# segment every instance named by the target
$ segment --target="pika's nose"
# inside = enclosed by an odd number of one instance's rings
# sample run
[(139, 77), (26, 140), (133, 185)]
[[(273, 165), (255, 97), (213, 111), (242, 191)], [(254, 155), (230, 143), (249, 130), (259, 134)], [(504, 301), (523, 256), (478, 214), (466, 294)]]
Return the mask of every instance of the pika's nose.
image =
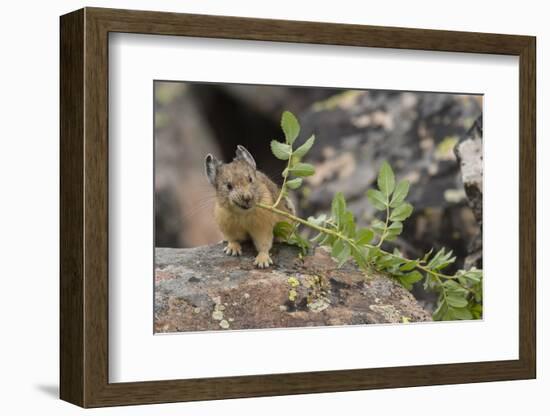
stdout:
[(243, 202), (247, 205), (249, 205), (252, 199), (253, 198), (249, 195), (244, 195), (243, 198)]

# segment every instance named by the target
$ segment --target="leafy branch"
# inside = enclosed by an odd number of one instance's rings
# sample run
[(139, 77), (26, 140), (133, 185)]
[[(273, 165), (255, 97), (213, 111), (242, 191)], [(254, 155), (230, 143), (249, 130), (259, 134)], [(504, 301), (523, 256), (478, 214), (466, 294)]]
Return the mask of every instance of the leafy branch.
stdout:
[[(296, 190), (303, 184), (303, 177), (315, 174), (314, 166), (300, 161), (314, 144), (315, 139), (313, 135), (295, 150), (293, 145), (300, 132), (300, 126), (295, 116), (286, 110), (282, 117), (281, 125), (285, 138), (284, 142), (273, 140), (271, 144), (271, 150), (278, 159), (287, 161), (287, 166), (283, 172), (283, 183), (279, 194), (273, 205), (257, 204), (261, 208), (272, 211), (289, 220), (278, 223), (274, 231), (275, 235), (302, 249), (304, 255), (311, 249), (311, 243), (330, 248), (332, 257), (338, 261), (338, 268), (351, 258), (363, 270), (385, 272), (410, 291), (414, 284), (423, 280), (424, 289), (438, 292), (439, 296), (433, 319), (438, 320), (479, 319), (482, 314), (482, 271), (474, 268), (468, 271), (460, 270), (453, 275), (444, 274), (442, 270), (456, 261), (456, 257), (443, 248), (434, 255), (432, 249), (421, 258), (415, 259), (406, 258), (396, 248), (391, 252), (382, 248), (384, 243), (395, 239), (403, 231), (403, 222), (413, 213), (413, 206), (405, 200), (408, 194), (410, 185), (407, 181), (401, 181), (396, 184), (394, 172), (387, 162), (382, 162), (377, 179), (377, 189), (368, 189), (367, 196), (369, 202), (383, 215), (382, 219), (375, 217), (370, 227), (358, 228), (353, 213), (347, 209), (343, 193), (337, 193), (332, 200), (330, 215), (322, 214), (317, 217), (310, 217), (306, 220), (278, 208), (279, 203), (288, 193), (288, 189)], [(301, 236), (299, 232), (300, 225), (316, 230), (318, 234), (309, 240)]]

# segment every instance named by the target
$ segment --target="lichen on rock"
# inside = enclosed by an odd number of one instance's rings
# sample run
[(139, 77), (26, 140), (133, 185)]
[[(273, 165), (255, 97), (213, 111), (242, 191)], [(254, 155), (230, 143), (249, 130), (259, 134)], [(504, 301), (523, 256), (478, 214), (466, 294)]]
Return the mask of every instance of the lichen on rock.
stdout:
[[(275, 264), (271, 269), (260, 270), (253, 267), (254, 249), (245, 243), (242, 257), (232, 257), (224, 255), (221, 244), (187, 249), (156, 248), (155, 253), (155, 332), (165, 332), (298, 327), (387, 323), (403, 323), (405, 318), (411, 322), (430, 321), (431, 315), (422, 308), (410, 293), (390, 277), (378, 273), (366, 276), (350, 262), (339, 268), (326, 250), (320, 248), (300, 260), (297, 248), (283, 244), (276, 244), (271, 253)], [(296, 290), (296, 297), (294, 301), (289, 300), (289, 290)]]

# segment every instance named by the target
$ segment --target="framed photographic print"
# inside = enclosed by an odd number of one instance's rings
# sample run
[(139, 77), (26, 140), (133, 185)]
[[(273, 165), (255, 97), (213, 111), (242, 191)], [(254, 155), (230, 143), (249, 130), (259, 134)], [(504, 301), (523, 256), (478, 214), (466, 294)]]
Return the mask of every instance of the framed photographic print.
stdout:
[(535, 290), (535, 37), (90, 8), (61, 16), (61, 352), (61, 399), (85, 407), (92, 407), (523, 379), (536, 377)]

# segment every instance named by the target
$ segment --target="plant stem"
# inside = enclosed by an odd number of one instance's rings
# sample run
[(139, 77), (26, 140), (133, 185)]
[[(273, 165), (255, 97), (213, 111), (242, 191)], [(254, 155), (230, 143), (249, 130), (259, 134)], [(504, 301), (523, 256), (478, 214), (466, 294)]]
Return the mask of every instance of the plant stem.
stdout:
[[(285, 211), (279, 209), (274, 206), (267, 205), (262, 203), (258, 203), (257, 206), (263, 209), (271, 211), (289, 219), (309, 227), (319, 232), (331, 235), (345, 241), (356, 248), (358, 248), (354, 240), (338, 232), (312, 223)], [(417, 264), (416, 267), (428, 274), (433, 274), (442, 286), (441, 278), (446, 279), (451, 279), (456, 280), (456, 277), (436, 272), (424, 266)], [(399, 256), (381, 249), (379, 249), (382, 254), (399, 258), (405, 262), (411, 261), (411, 260), (401, 256)], [(379, 248), (380, 247), (369, 244), (364, 244), (364, 246), (370, 249), (375, 247)], [(474, 292), (470, 289), (461, 285), (463, 287), (473, 293)]]
[(286, 189), (286, 185), (287, 179), (290, 173), (290, 169), (293, 152), (291, 150), (288, 161), (286, 171), (287, 172), (283, 179), (283, 182), (278, 197), (276, 201), (273, 205), (273, 207), (277, 207), (279, 204), (281, 200)]
[(299, 217), (293, 215), (285, 211), (279, 210), (281, 209), (276, 208), (276, 203), (272, 206), (261, 203), (258, 203), (257, 206), (261, 208), (266, 209), (292, 220), (307, 226), (320, 232), (331, 235), (349, 241), (350, 239), (342, 234), (324, 227), (318, 226), (303, 219)]
[(377, 247), (381, 247), (382, 244), (385, 239), (387, 231), (389, 220), (390, 215), (389, 210), (389, 198), (387, 198), (386, 205), (386, 218), (384, 228), (384, 230), (377, 245)]

